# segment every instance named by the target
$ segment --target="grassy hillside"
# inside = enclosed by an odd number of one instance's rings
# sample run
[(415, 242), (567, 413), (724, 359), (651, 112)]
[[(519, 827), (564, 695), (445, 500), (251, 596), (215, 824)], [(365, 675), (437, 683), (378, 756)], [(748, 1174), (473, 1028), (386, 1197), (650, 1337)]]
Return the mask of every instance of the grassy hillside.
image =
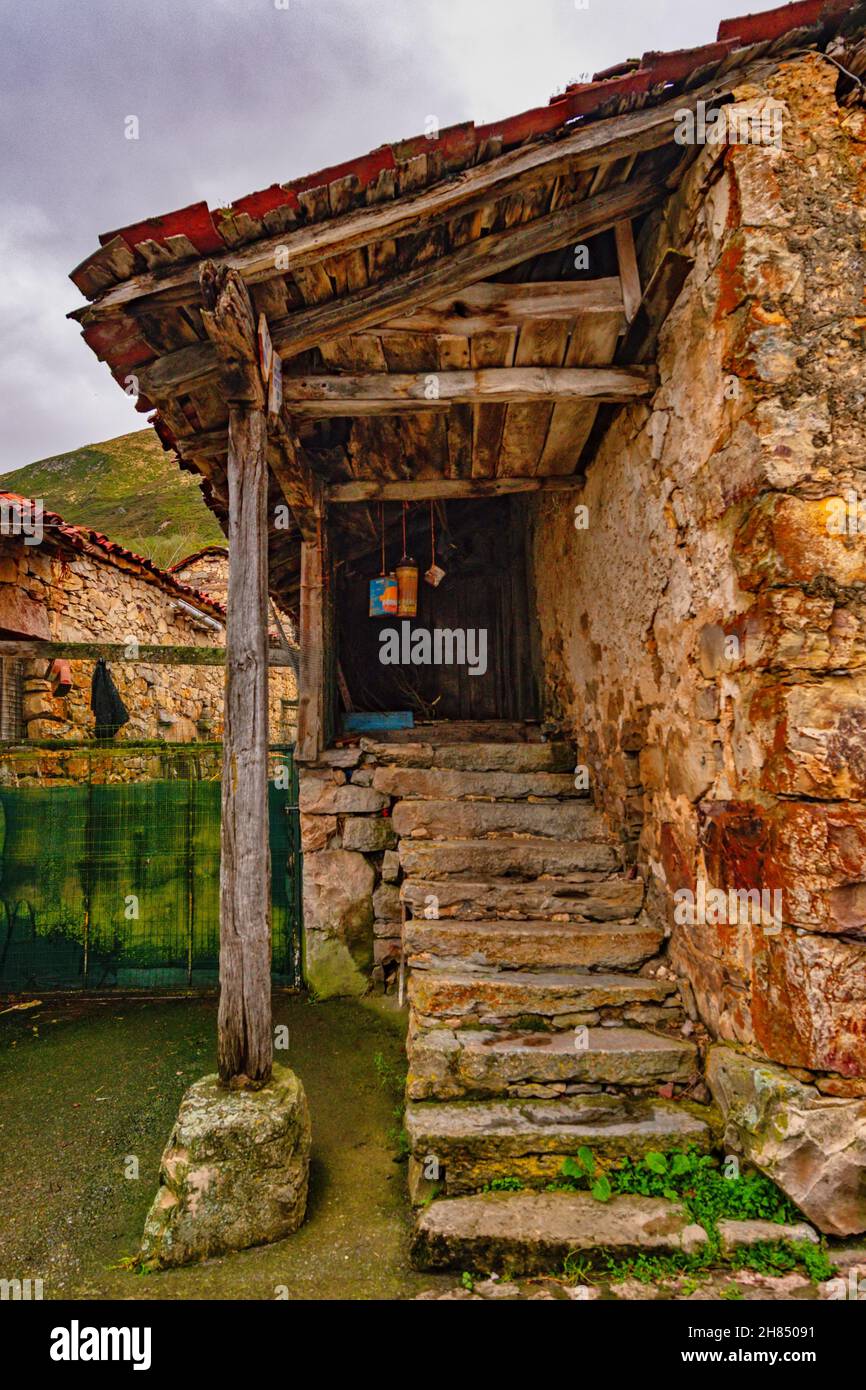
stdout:
[(203, 501), (195, 475), (181, 472), (173, 456), (164, 452), (153, 431), (147, 429), (36, 462), (0, 476), (0, 489), (41, 498), (46, 509), (57, 512), (67, 521), (89, 526), (165, 567), (200, 547), (212, 543), (224, 543), (223, 533)]

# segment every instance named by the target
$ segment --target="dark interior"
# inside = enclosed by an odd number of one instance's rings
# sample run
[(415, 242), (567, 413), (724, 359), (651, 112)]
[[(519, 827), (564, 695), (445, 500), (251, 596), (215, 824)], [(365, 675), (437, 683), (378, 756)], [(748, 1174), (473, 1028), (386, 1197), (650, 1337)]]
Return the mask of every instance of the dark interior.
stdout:
[[(446, 577), (434, 588), (422, 577), (432, 563), (430, 501), (410, 504), (406, 512), (407, 549), (419, 568), (417, 617), (369, 617), (369, 580), (382, 570), (381, 545), (373, 542), (360, 554), (338, 539), (335, 556), (335, 590), (339, 664), (354, 711), (412, 711), (416, 719), (534, 719), (538, 717), (538, 689), (534, 623), (530, 620), (526, 557), (526, 498), (492, 498), (433, 503), (435, 558)], [(410, 621), (410, 637), (418, 628), (486, 631), (486, 672), (470, 675), (470, 664), (382, 664), (382, 630), (400, 630), (402, 621)], [(384, 519), (386, 571), (395, 568), (403, 552), (403, 504), (388, 503), (369, 509), (376, 529)], [(480, 646), (467, 649), (478, 660)]]

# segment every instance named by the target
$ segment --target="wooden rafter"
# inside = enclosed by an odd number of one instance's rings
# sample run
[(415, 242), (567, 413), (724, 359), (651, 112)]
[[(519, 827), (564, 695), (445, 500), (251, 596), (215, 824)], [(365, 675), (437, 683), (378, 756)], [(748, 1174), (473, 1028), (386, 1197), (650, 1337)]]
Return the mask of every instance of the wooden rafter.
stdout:
[(630, 218), (616, 224), (614, 229), (623, 302), (626, 320), (630, 323), (634, 318), (642, 298), (641, 286), (634, 240), (632, 223)]
[(300, 377), (286, 378), (287, 406), (294, 415), (329, 416), (399, 413), (408, 410), (446, 410), (455, 405), (490, 404), (533, 401), (586, 400), (625, 402), (651, 394), (656, 378), (652, 368), (559, 368), (525, 367), (480, 369), (475, 371)]

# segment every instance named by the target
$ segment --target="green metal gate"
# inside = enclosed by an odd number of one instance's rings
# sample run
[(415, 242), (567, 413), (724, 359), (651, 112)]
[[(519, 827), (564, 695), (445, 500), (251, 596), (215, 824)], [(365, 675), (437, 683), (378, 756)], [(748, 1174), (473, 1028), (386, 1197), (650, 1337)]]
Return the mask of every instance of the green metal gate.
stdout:
[[(221, 748), (217, 745), (138, 745), (134, 744), (0, 748), (0, 991), (212, 988), (218, 983)], [(271, 907), (274, 981), (288, 986), (300, 985), (300, 860), (297, 783), (292, 744), (269, 749), (269, 815), (272, 885)]]

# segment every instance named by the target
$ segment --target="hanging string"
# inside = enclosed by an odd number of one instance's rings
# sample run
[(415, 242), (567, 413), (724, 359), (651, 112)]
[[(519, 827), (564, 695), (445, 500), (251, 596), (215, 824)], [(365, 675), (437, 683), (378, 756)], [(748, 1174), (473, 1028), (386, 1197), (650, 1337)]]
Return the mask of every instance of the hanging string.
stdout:
[(403, 546), (403, 557), (407, 557), (407, 541), (406, 528), (408, 504), (404, 499), (402, 506), (403, 507), (402, 514)]
[(431, 539), (431, 567), (435, 565), (435, 520), (433, 499), (431, 497), (430, 502), (430, 517)]
[(385, 576), (385, 539), (384, 516), (384, 503), (380, 501), (379, 505), (380, 519), (381, 551), (382, 556), (381, 575)]

